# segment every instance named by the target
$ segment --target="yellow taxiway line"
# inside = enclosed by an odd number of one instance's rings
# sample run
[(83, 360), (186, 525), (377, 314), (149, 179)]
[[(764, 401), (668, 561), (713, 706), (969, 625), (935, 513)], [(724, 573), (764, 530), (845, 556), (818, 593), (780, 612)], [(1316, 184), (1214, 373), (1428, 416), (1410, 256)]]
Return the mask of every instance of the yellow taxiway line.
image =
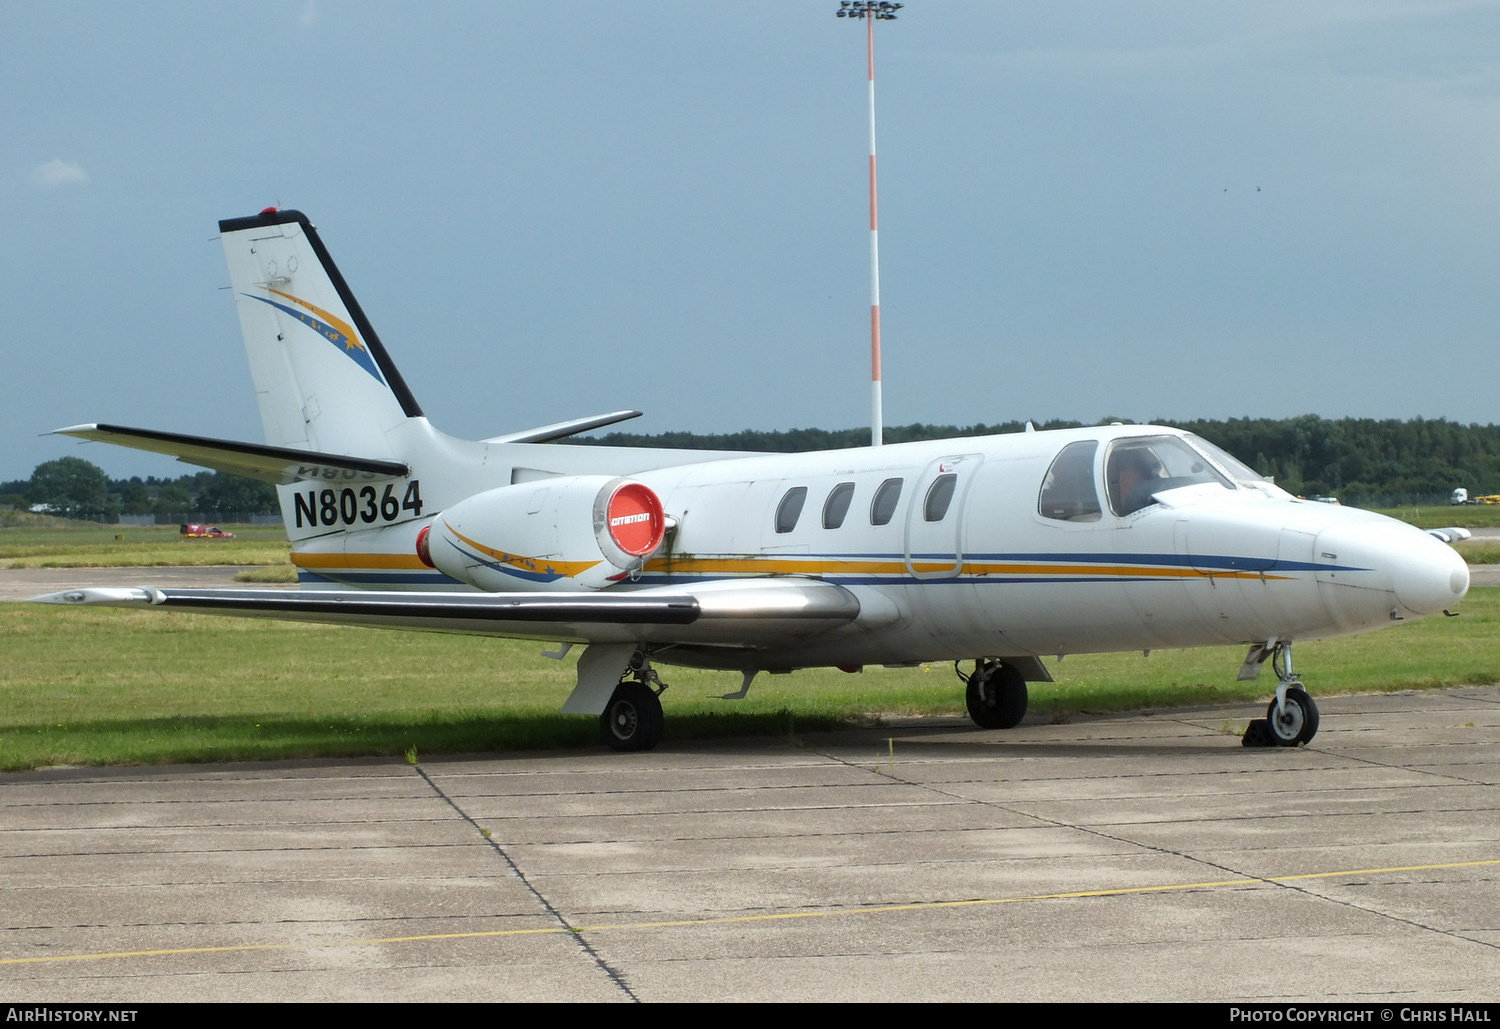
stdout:
[(661, 921), (451, 933), (360, 939), (330, 940), (107, 952), (0, 959), (0, 966), (160, 956), (309, 949), (536, 935), (556, 935), (721, 925), (949, 909), (1058, 900), (1099, 898), (1244, 886), (1256, 884), (1270, 885), (1340, 877), (1458, 869), (1500, 865), (1500, 858), (1472, 861), (1346, 870), (1265, 877), (1248, 876), (1225, 880), (1115, 888), (971, 900), (918, 902), (906, 904)]

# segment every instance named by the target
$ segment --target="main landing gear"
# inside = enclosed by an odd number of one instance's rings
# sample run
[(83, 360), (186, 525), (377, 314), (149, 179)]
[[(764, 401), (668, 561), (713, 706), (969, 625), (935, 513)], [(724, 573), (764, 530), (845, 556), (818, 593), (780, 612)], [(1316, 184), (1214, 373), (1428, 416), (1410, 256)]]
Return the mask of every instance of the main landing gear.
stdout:
[(1272, 666), (1278, 678), (1276, 696), (1269, 705), (1265, 720), (1254, 720), (1249, 723), (1243, 741), (1244, 746), (1276, 746), (1293, 747), (1309, 742), (1318, 731), (1320, 719), (1318, 708), (1292, 669), (1291, 642), (1276, 643), (1271, 655)]
[(600, 718), (601, 735), (606, 745), (615, 751), (644, 751), (653, 748), (659, 741), (663, 728), (664, 718), (659, 694), (666, 689), (644, 651), (637, 651), (630, 660), (630, 666), (614, 691)]
[(980, 728), (995, 729), (1009, 728), (1019, 723), (1026, 713), (1028, 702), (1027, 684), (1020, 672), (1012, 666), (993, 659), (976, 659), (973, 673), (965, 675), (955, 661), (955, 671), (961, 681), (966, 684), (966, 705), (971, 718)]

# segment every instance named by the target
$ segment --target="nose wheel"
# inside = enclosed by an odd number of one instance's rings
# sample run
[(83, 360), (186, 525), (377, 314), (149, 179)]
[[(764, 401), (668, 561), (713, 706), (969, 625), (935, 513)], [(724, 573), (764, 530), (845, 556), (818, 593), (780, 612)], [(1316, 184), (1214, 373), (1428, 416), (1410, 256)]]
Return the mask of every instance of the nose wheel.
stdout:
[(1273, 700), (1268, 707), (1266, 717), (1267, 729), (1277, 745), (1290, 747), (1305, 743), (1313, 738), (1319, 726), (1319, 714), (1317, 706), (1307, 692), (1299, 687), (1289, 687), (1277, 700)]
[(1278, 677), (1276, 695), (1269, 705), (1265, 719), (1250, 721), (1243, 739), (1243, 746), (1272, 746), (1295, 747), (1309, 742), (1318, 731), (1320, 718), (1317, 706), (1292, 669), (1291, 642), (1277, 643), (1272, 652), (1272, 666)]

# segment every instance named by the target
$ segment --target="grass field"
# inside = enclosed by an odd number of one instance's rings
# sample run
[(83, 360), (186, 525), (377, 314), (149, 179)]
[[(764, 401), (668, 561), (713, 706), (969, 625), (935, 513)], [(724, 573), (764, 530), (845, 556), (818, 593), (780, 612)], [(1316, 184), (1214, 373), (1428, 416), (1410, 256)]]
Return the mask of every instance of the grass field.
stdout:
[[(0, 603), (0, 769), (20, 769), (59, 764), (146, 763), (328, 755), (477, 752), (597, 745), (596, 719), (556, 714), (572, 684), (575, 653), (562, 662), (540, 657), (540, 643), (103, 609), (71, 609)], [(950, 664), (900, 670), (873, 668), (856, 675), (824, 670), (759, 678), (744, 702), (717, 699), (740, 685), (732, 674), (665, 669), (666, 739), (733, 734), (787, 734), (911, 715), (963, 716), (963, 696)], [(1297, 666), (1315, 695), (1400, 690), (1500, 681), (1500, 589), (1474, 589), (1463, 604), (1460, 619), (1433, 618), (1365, 636), (1297, 645)], [(1256, 683), (1236, 683), (1242, 648), (1071, 657), (1050, 665), (1058, 683), (1033, 685), (1031, 710), (1061, 722), (1085, 713), (1232, 702), (1243, 705), (1225, 731), (1242, 731), (1246, 720), (1260, 716), (1274, 682), (1268, 671)]]
[(1468, 528), (1491, 528), (1500, 527), (1500, 505), (1434, 505), (1423, 507), (1406, 507), (1374, 510), (1379, 513), (1404, 521), (1422, 528), (1436, 528), (1450, 526), (1460, 526)]
[(1471, 540), (1456, 544), (1455, 548), (1469, 565), (1486, 565), (1500, 563), (1500, 543), (1488, 540)]
[(40, 568), (227, 565), (270, 566), (289, 565), (290, 546), (281, 526), (221, 526), (237, 535), (233, 540), (181, 539), (177, 526), (136, 527), (132, 526), (102, 526), (80, 522), (74, 528), (0, 527), (0, 568)]

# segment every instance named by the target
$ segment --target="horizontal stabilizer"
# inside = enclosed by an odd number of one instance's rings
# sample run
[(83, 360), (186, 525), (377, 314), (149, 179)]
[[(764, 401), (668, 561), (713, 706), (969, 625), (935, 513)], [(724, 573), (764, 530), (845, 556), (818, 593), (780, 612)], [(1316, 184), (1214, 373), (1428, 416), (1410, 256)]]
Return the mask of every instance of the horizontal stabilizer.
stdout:
[(435, 593), (388, 591), (269, 589), (81, 588), (33, 598), (33, 602), (85, 606), (144, 607), (202, 613), (576, 642), (666, 642), (751, 647), (821, 632), (852, 621), (859, 613), (858, 599), (840, 586), (808, 580), (762, 579), (700, 583), (692, 587), (573, 593)]
[(585, 418), (575, 419), (487, 439), (486, 443), (543, 443), (553, 441), (642, 416), (640, 411), (626, 410)]
[(85, 424), (55, 430), (53, 434), (67, 435), (87, 440), (105, 442), (175, 457), (181, 462), (280, 485), (332, 477), (329, 473), (357, 472), (370, 477), (406, 477), (409, 473), (409, 467), (401, 462), (313, 452), (294, 449), (103, 424)]

